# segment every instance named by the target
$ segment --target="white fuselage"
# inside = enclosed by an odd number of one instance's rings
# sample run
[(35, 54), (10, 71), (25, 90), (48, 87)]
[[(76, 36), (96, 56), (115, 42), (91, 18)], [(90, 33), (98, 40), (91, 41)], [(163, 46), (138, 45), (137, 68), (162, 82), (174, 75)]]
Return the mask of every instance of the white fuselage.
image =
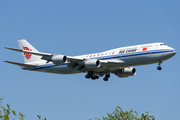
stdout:
[[(99, 72), (107, 72), (114, 73), (120, 69), (122, 69), (130, 66), (134, 66), (150, 64), (157, 63), (160, 61), (162, 61), (166, 60), (170, 58), (176, 54), (176, 51), (172, 48), (168, 46), (163, 43), (153, 43), (151, 44), (146, 44), (119, 48), (106, 51), (99, 53), (89, 54), (85, 55), (75, 56), (75, 58), (81, 58), (87, 60), (91, 59), (95, 59), (103, 61), (118, 61), (118, 64), (102, 64), (101, 67), (98, 68), (92, 71)], [(32, 64), (38, 65), (37, 67), (29, 68), (23, 68), (22, 66), (23, 69), (36, 71), (53, 73), (62, 74), (71, 74), (80, 73), (80, 71), (74, 68), (73, 69), (68, 66), (69, 64), (69, 62), (67, 62), (63, 64), (56, 65), (51, 62), (47, 63), (46, 61), (41, 61), (34, 63), (29, 63)]]

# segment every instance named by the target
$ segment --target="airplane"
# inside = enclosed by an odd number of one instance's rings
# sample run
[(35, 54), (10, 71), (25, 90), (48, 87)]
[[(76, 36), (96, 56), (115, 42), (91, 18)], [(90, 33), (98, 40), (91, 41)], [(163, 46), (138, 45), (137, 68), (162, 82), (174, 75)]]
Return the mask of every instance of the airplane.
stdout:
[(5, 47), (7, 49), (19, 52), (21, 52), (25, 63), (14, 62), (10, 61), (3, 61), (5, 62), (16, 65), (20, 66), (24, 70), (36, 71), (50, 73), (63, 74), (67, 74), (86, 73), (85, 78), (94, 80), (104, 76), (103, 80), (107, 82), (110, 77), (110, 74), (115, 74), (117, 77), (122, 78), (126, 77), (133, 76), (136, 74), (136, 70), (133, 66), (145, 65), (149, 64), (158, 63), (158, 65), (157, 69), (160, 70), (162, 69), (161, 64), (164, 61), (174, 56), (177, 52), (176, 50), (172, 48), (161, 42), (155, 43), (146, 44), (124, 47), (122, 47), (102, 52), (84, 55), (76, 56), (68, 56), (60, 54), (54, 54), (39, 52), (29, 43), (24, 39), (20, 40), (18, 40), (18, 42), (20, 49)]

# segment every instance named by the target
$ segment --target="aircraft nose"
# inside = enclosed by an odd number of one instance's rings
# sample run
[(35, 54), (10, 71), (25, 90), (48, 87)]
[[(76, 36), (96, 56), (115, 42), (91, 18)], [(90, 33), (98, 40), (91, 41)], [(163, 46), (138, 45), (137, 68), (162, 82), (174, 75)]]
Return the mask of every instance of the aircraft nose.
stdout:
[(173, 57), (177, 52), (175, 49), (174, 49), (173, 48), (171, 53)]
[(174, 56), (177, 52), (175, 49), (171, 48), (169, 52), (163, 54), (163, 56), (167, 59), (168, 59)]
[(175, 55), (177, 52), (175, 49), (173, 53)]

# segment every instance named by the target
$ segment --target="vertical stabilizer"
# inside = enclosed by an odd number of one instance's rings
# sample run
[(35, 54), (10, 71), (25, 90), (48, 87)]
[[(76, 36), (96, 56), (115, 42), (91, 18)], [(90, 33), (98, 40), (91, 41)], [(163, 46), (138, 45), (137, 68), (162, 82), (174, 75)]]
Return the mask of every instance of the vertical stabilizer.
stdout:
[[(25, 63), (35, 62), (38, 61), (42, 60), (41, 57), (41, 56), (34, 55), (27, 53), (22, 53), (23, 58)], [(25, 50), (31, 51), (38, 52), (33, 46), (24, 39), (20, 40), (18, 40), (18, 42), (20, 49)]]

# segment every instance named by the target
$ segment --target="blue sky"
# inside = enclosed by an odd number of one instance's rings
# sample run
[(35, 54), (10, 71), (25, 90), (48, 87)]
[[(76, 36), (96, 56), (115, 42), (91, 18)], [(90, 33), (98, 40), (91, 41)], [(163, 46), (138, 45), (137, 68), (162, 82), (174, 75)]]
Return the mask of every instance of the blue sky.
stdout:
[(148, 110), (158, 120), (175, 120), (179, 119), (180, 97), (179, 61), (180, 57), (178, 53), (172, 58), (162, 63), (163, 71), (156, 71), (157, 64), (134, 67), (138, 70), (135, 76), (121, 79), (116, 76), (112, 75), (108, 82), (104, 82), (101, 78), (95, 81), (84, 79), (85, 74), (65, 75), (61, 75), (27, 71), (23, 71), (20, 67), (1, 62), (7, 60), (19, 62), (23, 62), (21, 54), (16, 52), (4, 49), (4, 47), (11, 47), (18, 48), (17, 40), (21, 39), (25, 39), (41, 52), (69, 55), (78, 55), (99, 52), (115, 48), (132, 45), (157, 42), (163, 42), (180, 52), (180, 37), (180, 1), (176, 0), (153, 0), (149, 1), (139, 0), (131, 0), (127, 1), (121, 0), (80, 0), (76, 1), (70, 0), (56, 0), (52, 1), (44, 0), (34, 0), (28, 1), (20, 0), (12, 1), (0, 0), (0, 38), (1, 42), (0, 47), (1, 54), (0, 61), (1, 71), (0, 90), (0, 94), (4, 99), (2, 105), (10, 104), (12, 109), (23, 112), (27, 120), (37, 119), (36, 113), (46, 117), (50, 120), (58, 119), (67, 120), (87, 120), (91, 118), (106, 116), (106, 112), (112, 112), (118, 104), (124, 110), (134, 109), (140, 114)]

